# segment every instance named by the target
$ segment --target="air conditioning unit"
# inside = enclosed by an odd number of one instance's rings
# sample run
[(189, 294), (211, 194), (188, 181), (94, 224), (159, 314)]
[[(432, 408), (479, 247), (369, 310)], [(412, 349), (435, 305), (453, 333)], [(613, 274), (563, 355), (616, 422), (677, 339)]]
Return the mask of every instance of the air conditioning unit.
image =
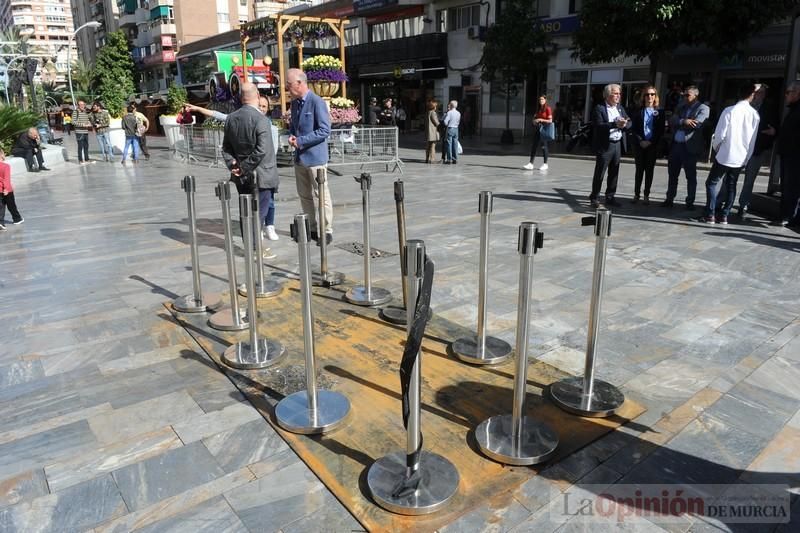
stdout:
[(485, 41), (487, 28), (486, 26), (479, 26), (471, 26), (467, 28), (467, 37), (470, 39), (478, 39), (481, 41)]

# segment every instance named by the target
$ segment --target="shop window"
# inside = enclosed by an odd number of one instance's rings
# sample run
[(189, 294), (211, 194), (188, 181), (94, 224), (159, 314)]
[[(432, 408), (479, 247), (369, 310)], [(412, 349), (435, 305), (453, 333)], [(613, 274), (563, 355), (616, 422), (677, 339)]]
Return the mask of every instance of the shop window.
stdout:
[[(506, 107), (506, 83), (498, 79), (490, 83), (490, 113), (505, 113)], [(524, 82), (520, 79), (510, 84), (509, 89), (509, 112), (512, 114), (519, 114), (523, 113), (524, 107)]]
[(623, 82), (641, 82), (646, 83), (649, 78), (650, 72), (649, 68), (629, 68), (623, 70)]
[(560, 74), (560, 81), (565, 84), (572, 83), (586, 83), (588, 80), (588, 70), (580, 70), (578, 71), (562, 71)]
[(582, 0), (569, 0), (569, 13), (572, 14), (578, 13), (581, 10), (582, 6)]

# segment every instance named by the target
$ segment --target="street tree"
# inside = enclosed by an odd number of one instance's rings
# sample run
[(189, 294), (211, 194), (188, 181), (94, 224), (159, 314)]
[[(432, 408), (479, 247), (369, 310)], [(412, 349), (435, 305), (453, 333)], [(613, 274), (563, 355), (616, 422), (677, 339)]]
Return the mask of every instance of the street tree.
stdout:
[(500, 139), (503, 144), (513, 144), (513, 135), (510, 128), (510, 100), (517, 89), (517, 84), (525, 79), (535, 80), (538, 71), (547, 66), (550, 54), (548, 50), (549, 38), (537, 22), (537, 12), (531, 8), (529, 0), (509, 0), (503, 3), (502, 11), (493, 25), (488, 28), (480, 62), (481, 70), (481, 79), (486, 82), (500, 85), (505, 99), (505, 128)]
[(108, 34), (106, 45), (98, 52), (94, 72), (94, 81), (105, 106), (112, 117), (121, 117), (131, 96), (135, 93), (134, 77), (135, 67), (124, 31), (117, 31)]
[(654, 79), (660, 54), (673, 52), (679, 45), (705, 45), (718, 52), (729, 52), (772, 23), (787, 17), (798, 4), (798, 0), (760, 0), (756, 2), (749, 0), (584, 0), (580, 13), (580, 28), (574, 36), (575, 55), (586, 64), (608, 62), (620, 56), (631, 56), (639, 60), (649, 59), (651, 79)]

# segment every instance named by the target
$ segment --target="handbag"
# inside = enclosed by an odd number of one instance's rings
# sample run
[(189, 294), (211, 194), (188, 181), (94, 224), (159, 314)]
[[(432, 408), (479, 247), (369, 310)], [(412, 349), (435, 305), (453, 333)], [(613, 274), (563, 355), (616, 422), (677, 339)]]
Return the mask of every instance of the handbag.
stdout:
[(463, 153), (463, 149), (462, 146), (458, 140), (456, 140), (456, 149), (457, 155), (461, 155)]
[(551, 141), (555, 140), (555, 129), (554, 125), (551, 121), (550, 123), (545, 123), (540, 125), (539, 132), (541, 138), (546, 141)]

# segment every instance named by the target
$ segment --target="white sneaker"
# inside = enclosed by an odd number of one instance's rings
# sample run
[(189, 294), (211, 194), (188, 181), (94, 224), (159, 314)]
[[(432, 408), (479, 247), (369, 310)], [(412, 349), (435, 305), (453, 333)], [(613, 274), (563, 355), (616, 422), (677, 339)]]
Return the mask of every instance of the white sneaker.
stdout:
[(262, 258), (265, 259), (273, 259), (277, 257), (277, 256), (270, 248), (266, 247), (262, 249)]
[(266, 237), (268, 240), (275, 241), (279, 240), (279, 237), (275, 230), (274, 225), (269, 225), (267, 226), (266, 227)]
[(523, 166), (523, 169), (528, 170), (532, 170), (534, 169), (534, 165), (530, 162)]
[(549, 168), (547, 164), (545, 162), (540, 168), (541, 171), (545, 171)]

